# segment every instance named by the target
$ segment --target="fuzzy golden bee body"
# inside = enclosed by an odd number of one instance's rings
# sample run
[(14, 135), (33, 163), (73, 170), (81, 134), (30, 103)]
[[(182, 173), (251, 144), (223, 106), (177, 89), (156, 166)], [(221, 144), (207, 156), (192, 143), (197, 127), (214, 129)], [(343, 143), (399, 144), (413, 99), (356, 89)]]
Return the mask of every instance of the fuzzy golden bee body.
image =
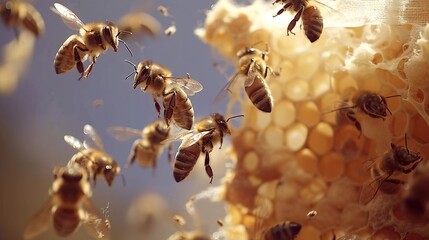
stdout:
[(133, 64), (135, 69), (134, 88), (140, 87), (143, 91), (152, 93), (153, 98), (158, 115), (160, 114), (161, 108), (156, 99), (161, 98), (163, 102), (165, 123), (169, 126), (172, 120), (181, 128), (190, 130), (194, 122), (194, 112), (192, 104), (188, 97), (202, 90), (203, 86), (197, 81), (190, 78), (180, 78), (171, 76), (171, 71), (159, 64), (156, 64), (149, 60), (142, 60), (137, 67)]
[(138, 137), (134, 142), (132, 146), (128, 162), (126, 166), (127, 168), (137, 160), (140, 165), (144, 168), (153, 167), (155, 170), (156, 166), (158, 157), (160, 156), (165, 145), (161, 143), (167, 139), (170, 133), (170, 130), (164, 121), (158, 120), (148, 125), (142, 130), (135, 129), (124, 127), (119, 126), (115, 126), (108, 128), (108, 132), (118, 140), (123, 141)]
[(248, 47), (241, 50), (237, 53), (238, 62), (237, 71), (215, 98), (215, 103), (223, 99), (227, 93), (231, 91), (231, 87), (237, 82), (244, 78), (244, 85), (245, 91), (250, 100), (255, 107), (264, 112), (271, 112), (274, 104), (274, 101), (269, 87), (265, 80), (268, 76), (268, 72), (272, 69), (266, 64), (268, 51), (262, 51), (256, 48)]
[(222, 147), (223, 141), (223, 137), (231, 134), (230, 129), (227, 123), (231, 118), (234, 118), (242, 115), (231, 117), (226, 120), (221, 114), (215, 113), (203, 119), (196, 123), (193, 130), (184, 132), (169, 140), (176, 140), (181, 139), (183, 140), (176, 155), (173, 173), (176, 182), (179, 182), (186, 178), (192, 170), (201, 153), (205, 153), (205, 169), (207, 174), (210, 178), (210, 183), (213, 181), (213, 172), (210, 163), (210, 152), (212, 151), (215, 144), (220, 143), (220, 148)]
[(55, 179), (50, 190), (50, 197), (46, 203), (41, 208), (29, 221), (24, 231), (24, 239), (31, 239), (46, 231), (49, 227), (51, 217), (53, 226), (56, 233), (61, 237), (65, 237), (71, 234), (83, 223), (85, 228), (92, 237), (99, 238), (107, 233), (108, 229), (98, 224), (101, 220), (90, 200), (92, 194), (86, 171), (79, 164), (69, 164), (64, 167), (54, 169), (54, 173)]
[(395, 176), (398, 174), (409, 174), (414, 170), (423, 159), (420, 157), (419, 153), (409, 150), (407, 144), (404, 146), (397, 146), (392, 143), (391, 145), (391, 149), (384, 154), (371, 168), (371, 173), (373, 180), (370, 184), (363, 186), (360, 198), (361, 203), (365, 204), (373, 199), (379, 190), (386, 194), (396, 194), (404, 183), (406, 182)]
[(83, 167), (87, 171), (89, 176), (93, 179), (95, 185), (96, 179), (100, 174), (104, 177), (107, 182), (109, 186), (111, 186), (115, 178), (120, 172), (120, 168), (116, 161), (106, 152), (104, 151), (104, 147), (101, 139), (98, 134), (95, 130), (90, 124), (85, 125), (83, 130), (85, 134), (89, 137), (92, 142), (93, 146), (87, 141), (82, 142), (76, 138), (70, 135), (65, 135), (64, 139), (70, 146), (78, 151), (75, 155), (73, 155), (68, 164), (72, 164), (76, 163)]
[(40, 13), (30, 4), (26, 2), (14, 0), (6, 1), (0, 4), (0, 16), (4, 22), (7, 27), (20, 27), (25, 29), (31, 32), (37, 37), (43, 34), (45, 30), (45, 26), (44, 21)]
[(292, 32), (298, 20), (301, 18), (305, 34), (310, 41), (310, 42), (314, 42), (318, 40), (323, 30), (323, 18), (320, 11), (319, 11), (318, 7), (314, 6), (310, 6), (310, 0), (275, 0), (272, 4), (279, 3), (285, 5), (272, 17), (275, 17), (283, 13), (284, 11), (289, 10), (296, 13), (296, 14), (289, 24), (287, 30), (287, 36), (290, 32), (294, 35), (296, 34)]
[[(59, 3), (55, 3), (52, 10), (60, 16), (66, 25), (75, 30), (79, 31), (80, 35), (75, 34), (69, 37), (58, 50), (54, 60), (54, 67), (57, 74), (68, 72), (75, 66), (81, 75), (79, 79), (88, 77), (99, 55), (105, 52), (110, 48), (117, 52), (119, 42), (123, 42), (126, 47), (129, 50), (127, 45), (118, 37), (121, 33), (116, 25), (111, 22), (94, 22), (85, 24), (80, 20), (78, 16), (69, 9)], [(84, 71), (83, 63), (88, 57), (91, 61), (91, 63)]]

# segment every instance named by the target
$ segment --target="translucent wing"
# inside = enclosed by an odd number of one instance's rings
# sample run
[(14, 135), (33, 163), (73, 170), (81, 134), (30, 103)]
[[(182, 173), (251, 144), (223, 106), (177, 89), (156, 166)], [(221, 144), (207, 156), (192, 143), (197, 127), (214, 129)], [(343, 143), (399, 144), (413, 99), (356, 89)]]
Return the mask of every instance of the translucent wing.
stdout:
[(78, 139), (70, 135), (65, 135), (64, 138), (65, 142), (71, 146), (73, 148), (78, 151), (82, 151), (80, 150), (85, 149), (85, 147), (82, 142)]
[(57, 3), (54, 3), (54, 8), (51, 7), (51, 10), (60, 16), (64, 23), (70, 28), (74, 30), (79, 30), (79, 29), (84, 27), (84, 23), (80, 20), (78, 16), (75, 14), (69, 9), (61, 4)]
[(239, 73), (237, 73), (233, 75), (227, 83), (222, 89), (216, 96), (213, 102), (215, 104), (219, 103), (221, 100), (225, 99), (228, 93), (228, 92), (232, 92), (232, 90), (235, 84), (242, 75)]
[(126, 127), (118, 126), (112, 126), (107, 129), (107, 132), (117, 140), (120, 141), (125, 141), (129, 140), (133, 138), (137, 138), (142, 137), (142, 130), (135, 129)]
[(87, 124), (86, 124), (83, 129), (84, 134), (88, 137), (91, 142), (89, 142), (85, 140), (84, 143), (85, 148), (95, 148), (93, 147), (92, 146), (92, 142), (95, 146), (95, 147), (101, 150), (105, 149), (104, 148), (104, 145), (99, 135), (96, 131), (91, 125)]
[(253, 83), (256, 77), (260, 77), (260, 73), (257, 71), (256, 66), (256, 62), (254, 61), (253, 60), (249, 67), (248, 74), (247, 72), (247, 77), (244, 84), (245, 86), (246, 87), (251, 86)]
[(194, 133), (186, 136), (183, 140), (183, 141), (180, 146), (180, 148), (185, 148), (195, 144), (196, 143), (203, 137), (212, 132), (213, 131), (204, 131), (202, 132)]
[(359, 203), (365, 205), (375, 198), (376, 195), (380, 188), (386, 180), (390, 178), (392, 174), (383, 174), (383, 175), (375, 177), (374, 180), (367, 184), (363, 186), (361, 192), (359, 200)]
[(172, 137), (170, 137), (161, 142), (161, 144), (165, 145), (171, 143), (175, 141), (180, 141), (194, 134), (194, 130), (182, 130), (176, 134), (172, 134)]
[(92, 203), (87, 197), (83, 202), (83, 207), (85, 211), (85, 216), (83, 220), (83, 224), (86, 230), (90, 236), (96, 239), (110, 239), (110, 223), (108, 219), (102, 218), (97, 213), (96, 209)]
[(53, 204), (52, 197), (46, 201), (38, 211), (31, 218), (27, 224), (24, 231), (24, 239), (32, 239), (44, 232), (48, 229), (51, 222), (50, 220), (52, 211)]
[(164, 77), (166, 78), (178, 85), (183, 89), (188, 96), (191, 96), (195, 94), (196, 93), (200, 92), (203, 88), (202, 84), (196, 80), (189, 78), (183, 78), (168, 76), (170, 77)]

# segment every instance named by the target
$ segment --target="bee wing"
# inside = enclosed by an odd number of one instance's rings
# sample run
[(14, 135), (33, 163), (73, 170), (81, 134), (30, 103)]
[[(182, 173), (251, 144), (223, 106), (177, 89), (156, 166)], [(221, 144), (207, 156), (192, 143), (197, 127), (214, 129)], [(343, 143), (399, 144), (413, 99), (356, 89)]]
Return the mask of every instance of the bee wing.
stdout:
[(176, 134), (172, 134), (172, 136), (166, 139), (161, 142), (162, 145), (166, 145), (171, 143), (175, 141), (179, 141), (182, 140), (188, 136), (192, 135), (194, 132), (194, 130), (182, 130)]
[(135, 129), (126, 127), (118, 126), (112, 126), (107, 129), (107, 132), (117, 140), (120, 141), (125, 141), (129, 140), (133, 138), (137, 138), (142, 136), (142, 130)]
[(244, 84), (245, 86), (246, 87), (251, 86), (253, 83), (256, 77), (261, 77), (260, 74), (255, 67), (256, 66), (256, 62), (254, 61), (250, 64), (249, 69), (247, 75), (247, 77)]
[(185, 92), (188, 96), (190, 96), (194, 95), (202, 90), (203, 88), (202, 84), (196, 80), (189, 78), (183, 78), (168, 76), (169, 77), (165, 77), (174, 83), (180, 86)]
[(95, 147), (101, 150), (105, 149), (104, 148), (104, 145), (99, 135), (93, 127), (92, 125), (86, 124), (83, 129), (84, 134), (88, 137), (90, 141), (84, 140), (84, 144), (85, 148), (95, 148), (93, 147), (93, 143)]
[(74, 30), (79, 30), (79, 29), (84, 27), (84, 24), (75, 13), (74, 14), (71, 10), (59, 3), (54, 3), (54, 7), (51, 7), (51, 9), (54, 13), (58, 14), (66, 25), (70, 28)]
[(85, 149), (85, 147), (83, 143), (78, 139), (70, 135), (65, 135), (64, 138), (65, 142), (71, 146), (73, 148), (78, 151)]
[(97, 212), (95, 207), (91, 201), (89, 200), (91, 199), (86, 198), (83, 202), (83, 208), (85, 212), (85, 215), (83, 220), (83, 224), (88, 234), (96, 239), (110, 239), (110, 224), (109, 220), (105, 218), (101, 218)]
[(180, 148), (185, 148), (195, 144), (196, 143), (203, 137), (208, 134), (212, 132), (212, 131), (208, 130), (210, 131), (206, 131), (195, 133), (190, 134), (185, 137), (182, 142), (180, 146)]
[(215, 104), (219, 103), (222, 100), (227, 97), (228, 92), (231, 92), (231, 90), (240, 77), (240, 75), (239, 73), (235, 73), (226, 84), (216, 96), (213, 102)]
[(388, 173), (381, 175), (376, 177), (369, 183), (363, 186), (361, 192), (360, 196), (359, 201), (361, 204), (365, 205), (371, 201), (376, 195), (382, 185), (386, 180), (390, 178), (392, 174), (386, 174)]
[(26, 224), (24, 232), (24, 239), (31, 239), (46, 231), (48, 229), (51, 222), (50, 220), (52, 211), (53, 204), (52, 197), (50, 197), (42, 206), (31, 218), (27, 224)]

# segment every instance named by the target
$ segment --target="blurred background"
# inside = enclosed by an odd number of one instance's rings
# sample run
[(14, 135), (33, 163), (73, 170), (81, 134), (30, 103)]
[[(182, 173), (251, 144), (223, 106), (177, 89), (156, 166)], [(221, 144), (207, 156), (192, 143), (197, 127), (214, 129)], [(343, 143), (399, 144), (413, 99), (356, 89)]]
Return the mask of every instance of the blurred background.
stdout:
[[(59, 17), (49, 9), (55, 1), (31, 0), (32, 4), (39, 10), (45, 21), (46, 33), (35, 41), (34, 54), (15, 91), (0, 96), (1, 115), (0, 120), (0, 239), (21, 239), (25, 225), (49, 197), (48, 192), (53, 180), (52, 169), (56, 166), (64, 166), (76, 151), (64, 142), (63, 137), (66, 133), (83, 140), (82, 127), (87, 123), (92, 124), (102, 137), (106, 149), (121, 166), (126, 182), (124, 187), (119, 176), (110, 188), (100, 177), (93, 191), (92, 200), (102, 217), (102, 208), (109, 206), (108, 216), (112, 226), (111, 233), (112, 239), (165, 239), (180, 228), (172, 220), (172, 214), (180, 214), (188, 220), (185, 229), (199, 229), (210, 234), (218, 228), (216, 219), (224, 217), (224, 205), (201, 200), (196, 206), (202, 222), (197, 226), (186, 213), (184, 204), (193, 195), (211, 186), (216, 186), (225, 172), (225, 161), (213, 155), (211, 163), (215, 176), (210, 186), (201, 158), (188, 178), (180, 183), (174, 181), (171, 168), (168, 164), (166, 152), (158, 159), (158, 166), (153, 176), (152, 169), (143, 169), (137, 163), (128, 169), (124, 169), (133, 141), (118, 142), (105, 131), (109, 126), (118, 125), (140, 129), (158, 118), (150, 95), (132, 87), (133, 79), (124, 80), (134, 69), (123, 60), (127, 59), (137, 64), (143, 59), (151, 59), (168, 67), (175, 76), (183, 76), (187, 73), (204, 85), (204, 90), (191, 98), (196, 114), (196, 120), (215, 112), (225, 113), (225, 102), (215, 105), (211, 103), (227, 80), (212, 64), (220, 61), (211, 50), (194, 35), (194, 29), (203, 25), (205, 13), (215, 1), (200, 1), (188, 0), (174, 1), (164, 0), (138, 1), (90, 0), (59, 1), (74, 12), (86, 23), (94, 21), (116, 21), (129, 12), (142, 10), (151, 14), (161, 23), (163, 30), (175, 23), (178, 32), (169, 37), (162, 33), (156, 38), (143, 36), (142, 41), (126, 40), (135, 57), (130, 56), (125, 47), (120, 44), (117, 54), (110, 49), (99, 57), (89, 77), (78, 81), (79, 74), (76, 69), (64, 74), (56, 75), (52, 64), (56, 53), (67, 37), (77, 32), (66, 27)], [(148, 225), (133, 228), (127, 219), (127, 211), (134, 201), (144, 193), (159, 194), (165, 201), (165, 209), (169, 213)], [(15, 31), (0, 24), (0, 47), (15, 39)], [(66, 239), (90, 239), (83, 227)], [(36, 239), (59, 239), (51, 228), (46, 232)], [(159, 5), (167, 7), (172, 17), (166, 17), (156, 10)], [(94, 100), (102, 99), (102, 105), (94, 106)], [(177, 143), (174, 148), (174, 155), (178, 147)], [(89, 60), (83, 66), (88, 66)]]

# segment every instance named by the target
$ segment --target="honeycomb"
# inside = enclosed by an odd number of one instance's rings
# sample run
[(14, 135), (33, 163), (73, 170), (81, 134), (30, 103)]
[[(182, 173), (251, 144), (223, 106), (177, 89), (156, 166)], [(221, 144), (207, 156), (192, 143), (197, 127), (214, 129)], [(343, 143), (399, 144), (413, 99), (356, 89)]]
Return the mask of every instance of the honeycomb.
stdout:
[[(228, 214), (224, 221), (223, 231), (225, 239), (255, 239), (262, 230), (283, 221), (295, 221), (303, 225), (297, 240), (331, 239), (334, 234), (339, 237), (349, 234), (355, 234), (365, 239), (429, 239), (429, 222), (427, 212), (425, 218), (417, 223), (405, 217), (405, 213), (395, 210), (407, 194), (406, 188), (390, 194), (387, 187), (380, 190), (367, 205), (360, 202), (361, 189), (372, 181), (369, 169), (390, 147), (391, 142), (404, 147), (406, 137), (408, 148), (427, 160), (429, 153), (429, 25), (423, 26), (412, 24), (381, 24), (352, 27), (325, 27), (319, 40), (311, 44), (305, 36), (302, 29), (296, 28), (296, 35), (286, 36), (287, 25), (293, 16), (272, 17), (280, 6), (273, 7), (270, 2), (256, 1), (249, 5), (240, 5), (227, 0), (219, 0), (208, 13), (204, 26), (196, 30), (197, 36), (215, 49), (226, 59), (237, 64), (236, 53), (244, 47), (260, 47), (262, 42), (268, 44), (269, 50), (267, 64), (279, 74), (268, 76), (267, 81), (274, 99), (274, 110), (269, 114), (258, 111), (241, 91), (231, 92), (226, 114), (231, 116), (238, 105), (244, 117), (240, 126), (233, 130), (232, 139), (234, 169), (223, 178), (224, 191), (222, 198), (226, 202)], [(361, 91), (371, 91), (385, 97), (390, 112), (385, 120), (376, 119), (357, 111), (356, 117), (362, 127), (362, 134), (358, 131), (352, 122), (339, 118), (336, 109), (344, 101)], [(318, 215), (308, 219), (307, 213), (315, 209)], [(425, 160), (418, 167), (426, 165)]]

